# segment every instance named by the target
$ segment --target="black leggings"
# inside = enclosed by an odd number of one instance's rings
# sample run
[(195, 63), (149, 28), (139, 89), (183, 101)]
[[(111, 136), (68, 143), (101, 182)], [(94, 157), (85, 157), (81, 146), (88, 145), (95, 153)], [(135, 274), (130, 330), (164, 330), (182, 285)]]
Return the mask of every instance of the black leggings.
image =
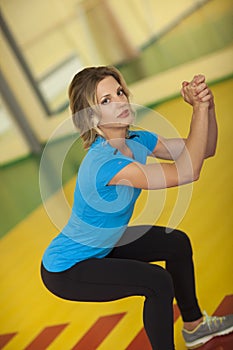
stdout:
[[(187, 322), (196, 320), (202, 316), (196, 297), (191, 245), (188, 236), (180, 231), (174, 230), (170, 233), (165, 233), (165, 228), (156, 226), (137, 226), (128, 228), (123, 236), (122, 241), (131, 241), (131, 237), (138, 237), (142, 231), (147, 233), (130, 243), (116, 246), (104, 259), (91, 259), (80, 262), (66, 271), (55, 273), (49, 272), (42, 266), (41, 273), (44, 284), (55, 295), (68, 300), (95, 302), (110, 301), (136, 295), (145, 296), (143, 316), (144, 326), (152, 346), (153, 350), (174, 350), (173, 329), (173, 300), (174, 294), (183, 319)], [(159, 266), (147, 263), (166, 260), (166, 270)]]

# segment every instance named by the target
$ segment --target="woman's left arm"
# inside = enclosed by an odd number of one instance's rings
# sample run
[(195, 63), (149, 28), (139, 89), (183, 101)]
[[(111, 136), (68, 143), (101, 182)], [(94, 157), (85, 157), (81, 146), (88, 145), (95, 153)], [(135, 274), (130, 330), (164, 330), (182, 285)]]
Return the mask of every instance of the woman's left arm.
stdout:
[[(176, 160), (179, 156), (185, 146), (186, 139), (178, 138), (169, 139), (159, 136), (157, 144), (152, 154), (158, 158), (169, 160)], [(208, 117), (209, 121), (208, 126), (208, 137), (206, 149), (205, 159), (211, 157), (215, 155), (217, 143), (218, 135), (218, 128), (216, 118), (214, 99), (212, 92), (208, 89), (211, 94), (211, 99), (209, 102)], [(205, 96), (206, 90), (205, 77), (202, 75), (196, 75), (193, 80), (196, 84), (196, 93), (199, 97), (201, 101)], [(185, 81), (182, 84), (181, 94), (186, 102), (192, 105), (192, 101), (188, 99), (185, 93), (185, 87), (190, 83)]]
[(185, 146), (185, 143), (186, 139), (178, 138), (165, 138), (159, 135), (157, 143), (152, 153), (152, 155), (156, 157), (157, 158), (167, 160), (176, 160), (182, 152)]
[(217, 145), (218, 133), (218, 128), (216, 119), (216, 115), (214, 101), (213, 94), (210, 102), (210, 106), (208, 112), (208, 117), (209, 121), (208, 128), (208, 137), (206, 150), (206, 154), (205, 158), (211, 157), (215, 155)]

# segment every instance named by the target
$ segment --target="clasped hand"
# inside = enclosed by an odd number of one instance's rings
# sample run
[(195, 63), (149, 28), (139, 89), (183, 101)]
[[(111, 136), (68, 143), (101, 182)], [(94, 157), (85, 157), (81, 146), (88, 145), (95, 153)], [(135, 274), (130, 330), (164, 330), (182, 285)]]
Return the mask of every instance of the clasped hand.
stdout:
[(185, 101), (193, 106), (197, 106), (201, 105), (204, 106), (208, 106), (208, 108), (212, 108), (214, 106), (213, 95), (211, 91), (208, 87), (205, 81), (205, 76), (200, 74), (199, 75), (195, 75), (191, 82), (183, 81), (182, 83), (181, 94), (184, 100)]

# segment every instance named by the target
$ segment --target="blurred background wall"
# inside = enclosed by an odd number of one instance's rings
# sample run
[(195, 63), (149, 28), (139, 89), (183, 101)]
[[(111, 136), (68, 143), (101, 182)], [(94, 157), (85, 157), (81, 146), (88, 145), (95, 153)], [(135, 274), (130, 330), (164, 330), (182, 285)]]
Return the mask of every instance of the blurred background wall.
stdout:
[[(114, 65), (120, 69), (139, 103), (153, 103), (178, 92), (180, 82), (191, 77), (180, 76), (179, 68), (205, 61), (209, 80), (221, 79), (232, 74), (232, 41), (233, 35), (232, 20), (233, 2), (229, 0), (163, 0), (78, 0), (0, 0), (1, 10), (1, 25), (2, 29), (0, 37), (1, 53), (1, 71), (0, 82), (2, 95), (0, 101), (0, 165), (2, 166), (32, 154), (40, 154), (44, 145), (55, 128), (69, 116), (67, 93), (67, 87), (73, 75), (84, 67), (94, 65)], [(150, 81), (154, 83), (148, 85), (139, 93), (137, 89), (138, 84)], [(152, 87), (157, 78), (164, 83)], [(64, 129), (59, 136), (67, 135), (71, 131)], [(173, 75), (174, 69), (179, 73)]]

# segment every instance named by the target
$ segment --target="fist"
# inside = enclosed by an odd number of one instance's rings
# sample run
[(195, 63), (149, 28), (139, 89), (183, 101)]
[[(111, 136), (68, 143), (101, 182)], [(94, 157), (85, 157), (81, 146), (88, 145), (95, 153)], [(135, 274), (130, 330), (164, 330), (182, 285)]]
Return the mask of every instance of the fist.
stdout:
[(200, 74), (201, 75), (195, 75), (191, 82), (183, 81), (182, 83), (181, 94), (184, 100), (185, 101), (193, 106), (198, 104), (207, 105), (209, 108), (212, 103), (213, 105), (213, 96), (206, 83), (205, 82), (205, 76)]

